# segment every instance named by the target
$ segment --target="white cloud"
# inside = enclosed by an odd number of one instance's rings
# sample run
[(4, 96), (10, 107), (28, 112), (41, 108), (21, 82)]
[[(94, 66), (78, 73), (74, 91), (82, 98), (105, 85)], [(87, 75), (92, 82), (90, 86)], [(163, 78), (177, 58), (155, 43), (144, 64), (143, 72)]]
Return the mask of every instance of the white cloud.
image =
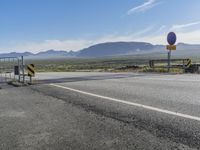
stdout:
[(15, 44), (14, 43), (12, 47), (3, 48), (2, 46), (0, 49), (5, 50), (3, 51), (7, 50), (10, 51), (10, 50), (19, 52), (30, 51), (34, 53), (40, 52), (41, 51), (45, 51), (51, 49), (60, 50), (64, 50), (68, 51), (72, 50), (75, 51), (83, 49), (95, 44), (107, 42), (127, 41), (129, 41), (137, 40), (139, 38), (137, 37), (142, 37), (146, 35), (148, 33), (155, 28), (152, 26), (148, 26), (150, 27), (145, 28), (142, 30), (135, 33), (125, 34), (127, 35), (117, 34), (112, 34), (106, 35), (99, 37), (91, 39), (75, 39), (69, 40), (71, 39), (65, 40), (47, 40), (39, 42), (26, 42)]
[[(31, 42), (23, 43), (6, 48), (0, 48), (3, 50), (10, 50), (19, 52), (30, 51), (35, 53), (41, 51), (50, 50), (48, 49), (63, 50), (69, 51), (71, 50), (76, 51), (90, 46), (95, 44), (107, 42), (129, 41), (150, 42), (148, 43), (157, 44), (167, 44), (167, 35), (170, 29), (165, 26), (161, 26), (156, 32), (155, 27), (151, 26), (135, 33), (123, 34), (112, 34), (103, 36), (96, 38), (91, 39), (87, 39), (59, 40), (48, 40), (41, 42)], [(199, 29), (197, 30), (185, 32), (179, 31), (176, 32), (177, 36), (177, 43), (180, 42), (195, 44), (200, 44), (200, 31)]]
[(75, 51), (88, 46), (92, 44), (92, 41), (88, 40), (76, 39), (78, 40), (47, 40), (40, 42), (28, 42), (16, 45), (8, 49), (10, 49), (11, 50), (24, 52), (22, 51), (30, 51), (36, 53), (40, 51), (43, 51), (51, 49), (60, 50), (64, 50), (68, 51), (73, 50)]
[[(181, 42), (185, 43), (194, 44), (200, 44), (200, 30), (194, 30), (196, 31), (184, 32), (180, 32), (182, 31), (176, 32), (177, 38), (177, 43)], [(154, 36), (144, 37), (139, 39), (140, 41), (149, 42), (153, 44), (162, 44), (166, 45), (167, 43), (167, 36), (168, 32), (164, 33), (166, 34), (162, 34)]]
[(179, 42), (189, 43), (194, 44), (200, 44), (200, 30), (194, 30), (196, 31), (186, 32), (179, 32), (177, 33), (178, 41)]
[(144, 12), (150, 9), (159, 4), (159, 3), (156, 2), (156, 0), (149, 0), (147, 1), (141, 5), (134, 7), (129, 10), (128, 10), (127, 14), (129, 15), (140, 12)]
[(196, 22), (193, 22), (185, 24), (173, 25), (170, 30), (180, 30), (191, 27), (197, 25), (199, 25), (200, 23), (200, 21)]
[(164, 32), (162, 31), (166, 30), (167, 26), (166, 25), (162, 25), (157, 31), (157, 33)]
[[(161, 26), (157, 31), (153, 32), (154, 28), (151, 30), (151, 34), (143, 34), (139, 35), (135, 34), (123, 35), (115, 35), (104, 37), (102, 38), (101, 42), (106, 42), (111, 41), (109, 42), (124, 41), (133, 41), (146, 42), (154, 44), (161, 44), (166, 45), (167, 43), (167, 35), (169, 31), (169, 27), (168, 29), (167, 26)], [(185, 43), (194, 44), (200, 44), (200, 29), (186, 32), (178, 31), (176, 32), (177, 36), (177, 43), (181, 42)], [(147, 31), (145, 32), (148, 33), (149, 32), (148, 27), (147, 29), (143, 29)], [(138, 31), (141, 32), (143, 31)], [(97, 41), (98, 43), (98, 40)]]
[(134, 37), (143, 36), (150, 32), (154, 29), (154, 26), (150, 26), (146, 28), (144, 28), (144, 29), (137, 32), (132, 35), (136, 36)]

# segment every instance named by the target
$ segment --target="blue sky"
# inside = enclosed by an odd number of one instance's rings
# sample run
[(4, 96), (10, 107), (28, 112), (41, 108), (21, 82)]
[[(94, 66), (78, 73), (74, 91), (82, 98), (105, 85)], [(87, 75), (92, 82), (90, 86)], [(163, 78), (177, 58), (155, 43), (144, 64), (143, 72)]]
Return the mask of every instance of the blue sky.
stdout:
[(166, 44), (166, 36), (169, 31), (176, 31), (178, 38), (178, 42), (193, 43), (200, 43), (200, 0), (0, 0), (0, 53), (4, 52), (17, 51), (17, 52), (28, 51), (36, 52), (50, 49), (65, 50), (78, 50), (94, 44), (104, 42), (127, 41), (141, 41), (150, 42), (154, 44)]

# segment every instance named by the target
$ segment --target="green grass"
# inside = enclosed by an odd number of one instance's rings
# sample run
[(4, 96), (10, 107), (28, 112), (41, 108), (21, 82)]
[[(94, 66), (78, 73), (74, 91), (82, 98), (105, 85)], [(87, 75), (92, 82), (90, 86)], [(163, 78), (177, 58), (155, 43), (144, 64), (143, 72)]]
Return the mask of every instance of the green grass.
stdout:
[[(143, 68), (142, 72), (152, 72), (163, 73), (167, 73), (168, 71), (168, 69), (166, 68), (157, 68), (153, 69), (148, 67), (144, 67), (146, 68)], [(171, 73), (175, 73), (180, 74), (178, 73), (183, 73), (183, 69), (177, 68), (171, 68), (170, 71)]]
[[(31, 59), (25, 60), (26, 65), (27, 64), (31, 64), (31, 63), (35, 64), (36, 68), (36, 72), (64, 72), (83, 71), (113, 71), (117, 72), (126, 71), (149, 72), (167, 72), (167, 69), (163, 69), (163, 68), (153, 70), (147, 66), (149, 66), (149, 60), (156, 59), (166, 59), (166, 54), (145, 54), (143, 55), (122, 56), (111, 57), (95, 58), (63, 58), (57, 59), (59, 58), (53, 59)], [(118, 69), (126, 66), (130, 66), (133, 65), (139, 66), (139, 69)], [(176, 72), (179, 73), (183, 71), (180, 69), (171, 69), (172, 72)], [(199, 62), (199, 58), (194, 57), (193, 62)], [(177, 57), (175, 58), (179, 58), (181, 57)], [(187, 58), (189, 57), (184, 57)]]
[(89, 59), (76, 59), (78, 58), (72, 59), (53, 59), (35, 60), (26, 60), (26, 64), (30, 64), (31, 63), (35, 64), (37, 73), (38, 72), (44, 72), (51, 71), (58, 72), (77, 71), (81, 71), (86, 70), (90, 71), (97, 70), (105, 71), (114, 69), (129, 65), (148, 65), (148, 60), (144, 59), (140, 59), (124, 58), (115, 58), (111, 57), (113, 58), (99, 58), (93, 59), (95, 58)]

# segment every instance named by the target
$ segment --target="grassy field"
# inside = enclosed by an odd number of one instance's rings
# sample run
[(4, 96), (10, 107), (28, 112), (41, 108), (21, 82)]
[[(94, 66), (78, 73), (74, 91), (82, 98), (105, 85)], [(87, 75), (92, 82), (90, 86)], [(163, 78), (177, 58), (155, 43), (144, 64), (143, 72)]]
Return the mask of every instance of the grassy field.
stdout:
[[(167, 72), (167, 69), (161, 69), (153, 70), (148, 67), (149, 65), (149, 60), (156, 59), (166, 59), (166, 54), (144, 54), (146, 55), (142, 55), (122, 56), (111, 57), (95, 58), (70, 58), (40, 59), (31, 59), (25, 60), (25, 63), (28, 64), (32, 63), (35, 64), (37, 73), (38, 72), (62, 72), (81, 71), (132, 71), (153, 72), (155, 71), (160, 72)], [(139, 66), (139, 68), (128, 68), (122, 69), (126, 66)], [(172, 69), (172, 71), (177, 72), (181, 72), (181, 70), (179, 69)], [(198, 62), (198, 58), (194, 58), (196, 59), (193, 59), (194, 62)], [(179, 57), (173, 57), (176, 58), (181, 58)]]

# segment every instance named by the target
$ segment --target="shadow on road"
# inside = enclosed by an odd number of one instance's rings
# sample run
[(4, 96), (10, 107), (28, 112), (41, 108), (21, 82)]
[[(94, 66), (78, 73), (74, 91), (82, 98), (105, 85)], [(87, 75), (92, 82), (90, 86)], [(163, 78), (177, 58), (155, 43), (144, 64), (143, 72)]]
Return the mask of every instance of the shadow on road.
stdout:
[(37, 80), (34, 81), (34, 84), (41, 84), (58, 83), (75, 82), (85, 81), (100, 80), (115, 79), (130, 78), (130, 77), (132, 78), (136, 77), (155, 76), (155, 75), (158, 76), (158, 74), (110, 74), (112, 75), (107, 75), (91, 76), (75, 77), (65, 78), (53, 79)]

